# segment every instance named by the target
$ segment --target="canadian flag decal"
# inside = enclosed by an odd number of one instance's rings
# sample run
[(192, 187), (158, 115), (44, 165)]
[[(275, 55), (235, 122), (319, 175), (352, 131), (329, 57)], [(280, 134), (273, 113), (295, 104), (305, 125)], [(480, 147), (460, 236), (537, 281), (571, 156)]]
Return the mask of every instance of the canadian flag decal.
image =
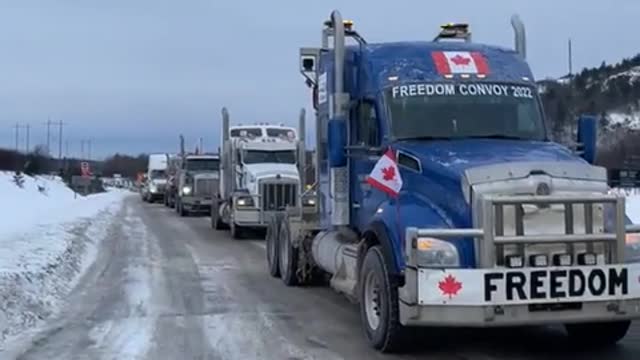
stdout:
[(369, 175), (367, 181), (370, 185), (377, 189), (387, 193), (393, 196), (398, 196), (403, 184), (395, 158), (395, 154), (393, 150), (389, 149), (385, 153), (378, 161)]
[(490, 72), (485, 57), (479, 52), (449, 51), (436, 51), (431, 54), (438, 73), (442, 75), (451, 74), (477, 74), (486, 75)]

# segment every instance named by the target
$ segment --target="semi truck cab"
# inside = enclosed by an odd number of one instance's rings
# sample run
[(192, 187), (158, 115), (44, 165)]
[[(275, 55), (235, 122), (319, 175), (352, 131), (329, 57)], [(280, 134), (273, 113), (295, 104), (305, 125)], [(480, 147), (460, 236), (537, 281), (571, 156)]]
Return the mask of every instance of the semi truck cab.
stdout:
[(249, 125), (230, 125), (227, 111), (223, 108), (223, 120), (222, 143), (224, 147), (223, 154), (223, 165), (220, 186), (220, 198), (211, 213), (211, 224), (214, 229), (230, 228), (232, 237), (241, 239), (247, 229), (264, 229), (268, 223), (269, 214), (290, 207), (300, 207), (299, 197), (302, 187), (300, 168), (304, 168), (304, 159), (301, 160), (301, 153), (304, 157), (304, 136), (300, 135), (304, 130), (304, 112), (301, 117), (301, 132), (290, 126), (264, 123)]
[[(467, 24), (445, 24), (432, 41), (369, 43), (335, 10), (322, 29), (322, 47), (300, 49), (300, 70), (312, 91), (316, 117), (317, 211), (314, 217), (286, 212), (273, 223), (267, 237), (267, 260), (270, 273), (290, 286), (311, 282), (318, 274), (330, 274), (330, 286), (359, 304), (365, 335), (372, 346), (382, 351), (397, 351), (412, 326), (466, 326), (479, 327), (548, 324), (564, 324), (569, 335), (592, 344), (613, 344), (625, 336), (631, 320), (640, 317), (640, 266), (626, 258), (626, 234), (639, 230), (625, 215), (625, 198), (608, 192), (606, 170), (595, 165), (597, 118), (585, 115), (578, 118), (578, 152), (552, 141), (545, 127), (545, 116), (532, 73), (526, 61), (525, 27), (516, 15), (511, 19), (515, 34), (515, 49), (473, 43)], [(389, 180), (400, 177), (402, 188), (392, 196), (368, 181), (373, 177)], [(391, 156), (393, 164), (374, 173), (382, 156)], [(355, 45), (345, 45), (345, 38), (354, 40)]]

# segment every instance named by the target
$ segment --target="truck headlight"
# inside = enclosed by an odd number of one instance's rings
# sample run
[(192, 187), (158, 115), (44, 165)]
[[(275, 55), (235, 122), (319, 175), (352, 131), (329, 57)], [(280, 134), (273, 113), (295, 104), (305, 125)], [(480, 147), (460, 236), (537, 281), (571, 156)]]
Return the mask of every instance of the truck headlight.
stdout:
[(184, 195), (189, 195), (191, 193), (192, 189), (190, 186), (184, 186), (182, 190), (182, 191)]
[(451, 243), (443, 240), (432, 238), (417, 238), (416, 243), (416, 265), (422, 267), (459, 267), (460, 263), (459, 254), (457, 248)]
[(240, 207), (254, 207), (254, 202), (252, 197), (248, 196), (244, 196), (242, 197), (238, 197), (236, 200), (236, 205)]
[(149, 187), (149, 191), (152, 193), (156, 193), (157, 191), (157, 189), (155, 185), (154, 184), (150, 184)]
[(316, 202), (315, 198), (311, 197), (310, 197), (303, 199), (303, 205), (306, 206), (315, 206)]

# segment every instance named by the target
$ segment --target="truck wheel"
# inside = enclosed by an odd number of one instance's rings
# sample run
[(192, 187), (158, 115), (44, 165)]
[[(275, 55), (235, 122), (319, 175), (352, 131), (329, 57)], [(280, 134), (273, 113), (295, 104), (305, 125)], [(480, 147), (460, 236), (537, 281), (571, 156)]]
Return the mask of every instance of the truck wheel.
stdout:
[(391, 278), (380, 246), (373, 246), (367, 252), (361, 268), (360, 276), (359, 297), (361, 321), (364, 326), (366, 335), (370, 343), (374, 348), (383, 352), (393, 352), (402, 347), (404, 336), (404, 328), (400, 323), (399, 317), (398, 294), (397, 286)]
[(211, 206), (211, 212), (210, 216), (211, 220), (211, 227), (216, 230), (220, 230), (224, 228), (224, 225), (221, 219), (219, 212), (219, 205), (218, 201), (214, 199)]
[(189, 215), (189, 212), (186, 210), (185, 210), (184, 206), (181, 201), (179, 205), (179, 214), (181, 217), (185, 217)]
[(618, 342), (626, 335), (632, 321), (618, 321), (616, 322), (586, 323), (580, 323), (566, 324), (565, 328), (571, 340), (582, 345), (596, 347), (606, 347), (615, 345)]
[(267, 226), (265, 238), (266, 242), (266, 247), (267, 263), (270, 275), (274, 277), (280, 277), (279, 260), (278, 262), (279, 254), (278, 249), (279, 245), (278, 241), (278, 237), (280, 230), (280, 218), (279, 214), (276, 214), (270, 218), (268, 226)]
[(244, 227), (235, 224), (233, 220), (231, 220), (230, 229), (231, 234), (232, 238), (237, 240), (244, 239), (245, 235), (245, 231)]
[(277, 238), (279, 246), (277, 250), (278, 254), (279, 270), (281, 278), (286, 286), (295, 286), (299, 284), (297, 276), (298, 264), (298, 249), (293, 246), (287, 219), (283, 218), (280, 222), (279, 230)]

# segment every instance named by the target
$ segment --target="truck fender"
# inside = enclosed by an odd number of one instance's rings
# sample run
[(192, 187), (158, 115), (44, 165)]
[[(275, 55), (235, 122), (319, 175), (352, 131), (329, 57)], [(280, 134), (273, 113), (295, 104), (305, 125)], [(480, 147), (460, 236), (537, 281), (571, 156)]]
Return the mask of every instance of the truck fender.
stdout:
[(392, 277), (396, 277), (401, 278), (401, 273), (400, 268), (394, 256), (393, 247), (394, 247), (393, 242), (389, 236), (389, 230), (387, 225), (382, 218), (378, 218), (373, 220), (369, 225), (363, 236), (364, 245), (360, 249), (357, 268), (360, 269), (366, 253), (369, 248), (375, 245), (380, 245), (381, 247), (384, 258)]
[[(369, 246), (378, 243), (382, 248), (385, 259), (392, 274), (402, 278), (405, 265), (404, 232), (407, 227), (432, 228), (450, 228), (450, 222), (426, 199), (413, 195), (406, 195), (402, 197), (401, 204), (406, 204), (399, 207), (386, 201), (379, 206), (381, 210), (376, 213), (363, 235), (366, 246), (363, 246), (362, 253), (359, 257), (359, 266)], [(400, 224), (397, 222), (401, 219)]]

